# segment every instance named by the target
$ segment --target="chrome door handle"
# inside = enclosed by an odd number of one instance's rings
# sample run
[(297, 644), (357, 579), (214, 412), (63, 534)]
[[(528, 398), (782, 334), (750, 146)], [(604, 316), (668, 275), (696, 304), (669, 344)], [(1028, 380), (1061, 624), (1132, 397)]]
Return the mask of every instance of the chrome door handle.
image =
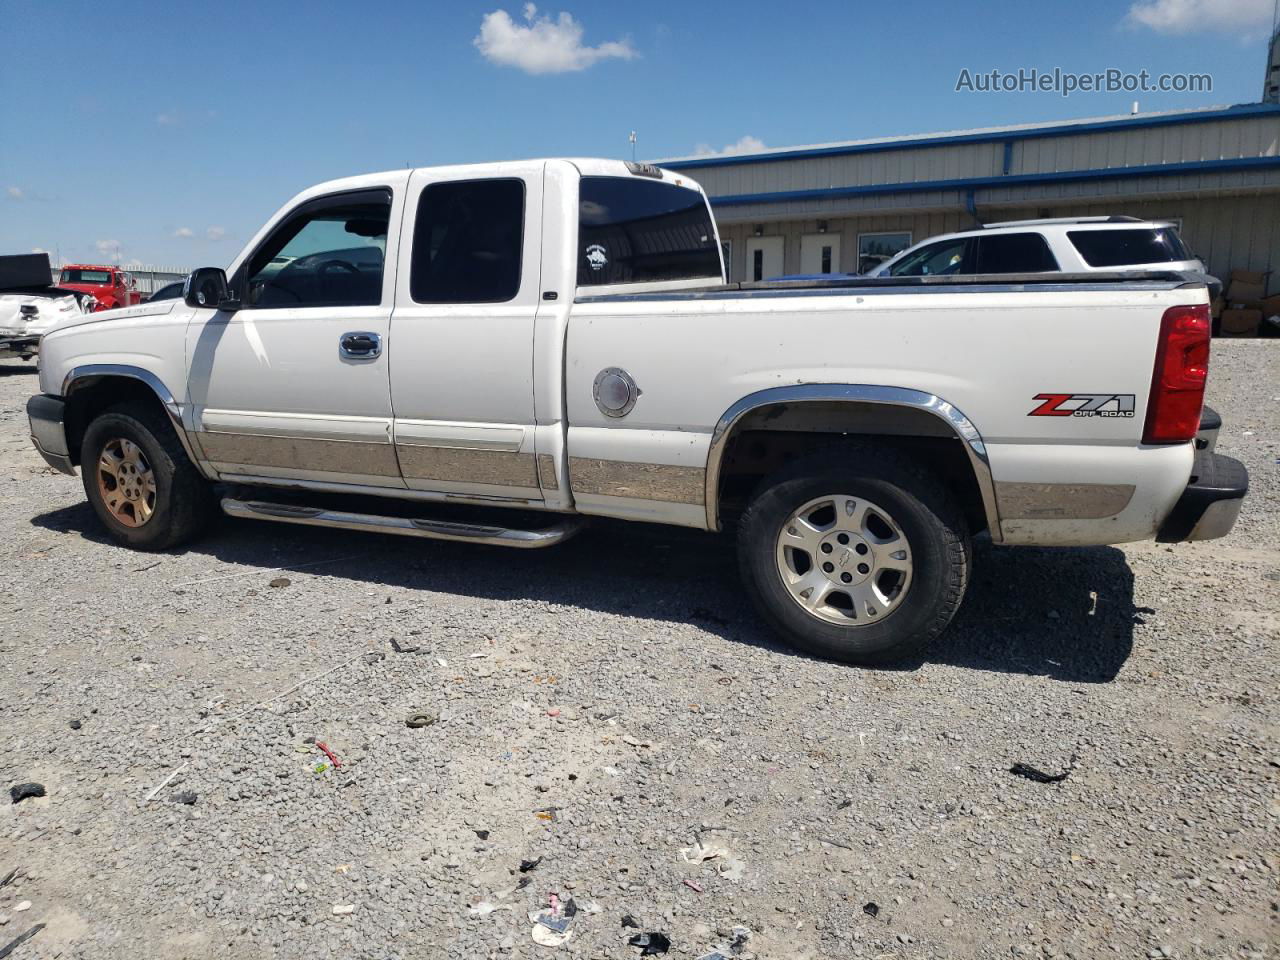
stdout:
[(357, 331), (344, 333), (339, 339), (339, 348), (340, 356), (346, 359), (365, 360), (377, 358), (382, 352), (382, 338), (378, 333)]

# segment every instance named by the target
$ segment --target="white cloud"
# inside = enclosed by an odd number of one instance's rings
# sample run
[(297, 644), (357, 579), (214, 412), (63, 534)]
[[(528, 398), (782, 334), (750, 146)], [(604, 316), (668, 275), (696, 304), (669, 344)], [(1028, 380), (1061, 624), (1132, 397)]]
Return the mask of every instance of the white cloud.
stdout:
[(209, 226), (206, 230), (206, 236), (208, 240), (215, 241), (223, 239), (226, 234), (225, 228), (220, 226)]
[(727, 145), (718, 151), (713, 149), (706, 143), (700, 143), (695, 146), (695, 156), (728, 156), (732, 155), (759, 152), (767, 149), (763, 141), (756, 137), (749, 135), (744, 135), (737, 142)]
[(114, 262), (119, 263), (121, 256), (118, 249), (120, 245), (118, 240), (99, 240), (95, 242), (95, 250), (101, 256), (110, 258)]
[(1212, 31), (1232, 33), (1252, 33), (1270, 26), (1273, 12), (1273, 0), (1140, 0), (1130, 5), (1126, 19), (1128, 23), (1168, 34), (1184, 34), (1193, 32)]
[(183, 226), (176, 229), (173, 233), (173, 238), (186, 239), (194, 237), (193, 229)]
[(472, 41), (487, 60), (501, 66), (512, 66), (534, 75), (570, 72), (584, 70), (599, 61), (612, 58), (629, 60), (639, 56), (628, 40), (607, 42), (594, 46), (583, 45), (584, 28), (567, 12), (561, 12), (555, 20), (547, 16), (538, 16), (536, 4), (526, 3), (523, 10), (525, 24), (518, 23), (504, 10), (497, 10), (483, 16), (479, 34)]
[(159, 125), (163, 126), (174, 125), (178, 122), (178, 116), (176, 111), (168, 111), (157, 114), (154, 121)]
[(24, 199), (25, 195), (24, 191), (20, 188), (16, 186), (8, 186), (6, 192), (9, 198), (16, 200), (20, 200)]

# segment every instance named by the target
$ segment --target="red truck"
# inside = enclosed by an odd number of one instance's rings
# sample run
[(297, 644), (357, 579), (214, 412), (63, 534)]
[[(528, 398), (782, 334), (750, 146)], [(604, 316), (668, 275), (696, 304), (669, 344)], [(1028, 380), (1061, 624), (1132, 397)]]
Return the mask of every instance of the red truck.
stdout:
[(85, 265), (73, 264), (63, 266), (57, 286), (67, 289), (90, 294), (98, 301), (93, 311), (100, 311), (139, 304), (143, 300), (133, 276), (119, 267), (110, 265)]

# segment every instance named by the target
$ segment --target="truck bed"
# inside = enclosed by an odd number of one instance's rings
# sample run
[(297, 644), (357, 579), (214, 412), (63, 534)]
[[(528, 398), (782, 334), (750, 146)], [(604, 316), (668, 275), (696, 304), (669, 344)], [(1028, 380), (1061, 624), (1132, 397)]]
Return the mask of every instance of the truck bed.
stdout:
[(688, 300), (807, 295), (846, 295), (852, 291), (862, 294), (916, 292), (1001, 292), (1056, 291), (1069, 292), (1116, 290), (1166, 290), (1205, 284), (1199, 276), (1172, 271), (1130, 271), (1111, 273), (1050, 273), (905, 277), (836, 277), (824, 279), (737, 282), (656, 293), (595, 294), (577, 297), (576, 302), (583, 303), (637, 300)]

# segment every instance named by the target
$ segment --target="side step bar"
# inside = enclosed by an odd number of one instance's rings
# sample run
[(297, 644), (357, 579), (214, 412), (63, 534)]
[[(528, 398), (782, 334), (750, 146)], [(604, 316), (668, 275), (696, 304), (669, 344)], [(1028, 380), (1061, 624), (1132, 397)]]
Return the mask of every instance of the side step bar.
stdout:
[(561, 543), (579, 532), (585, 524), (581, 518), (570, 518), (561, 523), (544, 529), (532, 530), (512, 529), (494, 526), (336, 511), (313, 507), (261, 501), (247, 501), (224, 497), (221, 502), (222, 511), (231, 516), (313, 526), (394, 534), (406, 536), (528, 549), (547, 547)]

